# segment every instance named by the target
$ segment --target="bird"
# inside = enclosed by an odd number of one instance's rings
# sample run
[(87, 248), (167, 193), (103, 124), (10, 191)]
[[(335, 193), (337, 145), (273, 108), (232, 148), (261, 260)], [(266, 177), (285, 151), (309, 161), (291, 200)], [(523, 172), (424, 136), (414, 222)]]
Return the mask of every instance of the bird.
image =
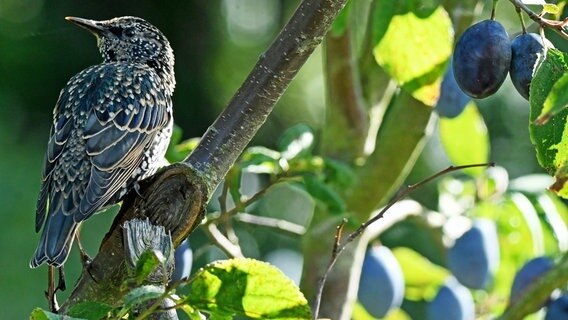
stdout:
[(52, 268), (61, 268), (66, 261), (79, 225), (94, 214), (118, 202), (141, 180), (153, 175), (163, 163), (165, 153), (172, 133), (173, 119), (172, 95), (175, 87), (174, 56), (169, 42), (160, 30), (142, 18), (125, 16), (106, 20), (94, 20), (66, 16), (67, 20), (91, 32), (96, 38), (104, 62), (89, 67), (72, 77), (61, 91), (53, 112), (53, 120), (42, 172), (42, 181), (37, 202), (35, 228), (37, 233), (41, 230), (39, 244), (29, 264), (32, 269), (46, 263)]

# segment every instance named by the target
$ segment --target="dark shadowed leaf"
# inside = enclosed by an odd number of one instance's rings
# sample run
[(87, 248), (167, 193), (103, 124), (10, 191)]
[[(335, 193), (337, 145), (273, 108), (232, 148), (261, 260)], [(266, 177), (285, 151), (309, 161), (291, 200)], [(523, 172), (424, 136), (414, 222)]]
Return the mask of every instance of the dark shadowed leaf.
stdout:
[(162, 296), (165, 292), (164, 288), (160, 286), (150, 285), (145, 285), (133, 289), (129, 293), (125, 295), (124, 300), (124, 309), (130, 309), (135, 306), (141, 304), (150, 300), (156, 299)]
[(74, 317), (88, 319), (101, 319), (106, 318), (113, 309), (113, 307), (109, 305), (104, 303), (91, 301), (81, 302), (73, 305), (69, 311), (68, 315)]

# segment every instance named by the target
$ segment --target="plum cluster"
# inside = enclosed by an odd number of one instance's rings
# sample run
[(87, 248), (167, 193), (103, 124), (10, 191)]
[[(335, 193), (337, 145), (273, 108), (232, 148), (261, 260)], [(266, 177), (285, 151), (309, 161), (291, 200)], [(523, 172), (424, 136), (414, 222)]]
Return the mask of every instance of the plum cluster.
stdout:
[(434, 299), (428, 306), (428, 320), (466, 320), (475, 318), (475, 309), (473, 297), (468, 289), (485, 289), (491, 284), (498, 267), (500, 259), (498, 236), (496, 226), (492, 220), (484, 219), (475, 219), (471, 228), (461, 235), (449, 249), (447, 257), (448, 268), (453, 274), (440, 289)]
[(524, 33), (516, 37), (511, 41), (504, 27), (498, 22), (494, 20), (484, 20), (469, 27), (457, 41), (451, 63), (442, 83), (440, 96), (437, 106), (438, 113), (444, 117), (453, 118), (461, 113), (471, 98), (482, 99), (494, 94), (501, 86), (509, 73), (512, 82), (519, 93), (528, 101), (530, 85), (539, 57), (545, 53), (546, 48), (554, 47), (549, 41), (534, 33)]
[[(425, 311), (426, 320), (470, 320), (475, 318), (475, 304), (470, 289), (477, 290), (489, 289), (493, 285), (494, 277), (499, 267), (500, 258), (499, 241), (496, 223), (492, 220), (484, 218), (477, 218), (472, 221), (471, 227), (455, 240), (454, 244), (447, 250), (447, 268), (451, 273), (440, 287), (437, 293), (428, 304)], [(383, 318), (392, 310), (400, 307), (404, 299), (405, 282), (401, 266), (389, 248), (384, 246), (373, 246), (367, 250), (364, 261), (359, 283), (358, 300), (371, 316), (378, 318)], [(554, 267), (553, 261), (548, 257), (543, 256), (534, 258), (526, 262), (517, 272), (514, 277), (510, 292), (509, 304), (515, 304), (529, 291), (538, 280)], [(541, 307), (546, 307), (546, 320), (568, 319), (568, 293), (561, 294), (557, 293), (541, 302)]]

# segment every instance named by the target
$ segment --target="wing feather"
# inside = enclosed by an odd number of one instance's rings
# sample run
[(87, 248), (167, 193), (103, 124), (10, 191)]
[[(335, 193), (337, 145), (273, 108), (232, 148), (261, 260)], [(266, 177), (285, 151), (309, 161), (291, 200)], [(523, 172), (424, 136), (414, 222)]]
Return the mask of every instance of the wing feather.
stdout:
[[(116, 196), (120, 189), (132, 182), (134, 172), (142, 163), (147, 149), (152, 143), (157, 133), (164, 129), (171, 120), (171, 98), (163, 94), (163, 86), (152, 69), (141, 65), (127, 65), (120, 63), (94, 66), (85, 70), (70, 80), (60, 95), (54, 114), (54, 121), (44, 162), (43, 179), (36, 208), (36, 231), (39, 231), (50, 214), (58, 210), (65, 215), (72, 215), (75, 222), (80, 222), (113, 201), (117, 201)], [(124, 83), (117, 84), (107, 79), (122, 79)]]

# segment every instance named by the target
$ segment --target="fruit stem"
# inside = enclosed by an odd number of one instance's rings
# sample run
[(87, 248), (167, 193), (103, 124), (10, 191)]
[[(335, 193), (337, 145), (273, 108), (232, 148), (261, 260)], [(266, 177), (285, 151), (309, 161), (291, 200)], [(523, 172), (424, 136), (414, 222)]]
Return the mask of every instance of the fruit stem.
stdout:
[(520, 0), (509, 0), (515, 7), (525, 12), (529, 17), (531, 19), (537, 23), (542, 27), (547, 27), (553, 30), (560, 34), (563, 38), (568, 40), (568, 31), (563, 28), (568, 24), (567, 20), (561, 21), (546, 19), (541, 16), (541, 15), (534, 12), (526, 5)]
[(525, 24), (521, 9), (522, 8), (516, 7), (515, 8), (517, 13), (520, 21), (521, 23), (522, 30), (523, 34), (525, 34), (527, 33)]
[(490, 19), (493, 20), (495, 20), (496, 6), (497, 2), (499, 1), (497, 0), (493, 0), (492, 6)]

